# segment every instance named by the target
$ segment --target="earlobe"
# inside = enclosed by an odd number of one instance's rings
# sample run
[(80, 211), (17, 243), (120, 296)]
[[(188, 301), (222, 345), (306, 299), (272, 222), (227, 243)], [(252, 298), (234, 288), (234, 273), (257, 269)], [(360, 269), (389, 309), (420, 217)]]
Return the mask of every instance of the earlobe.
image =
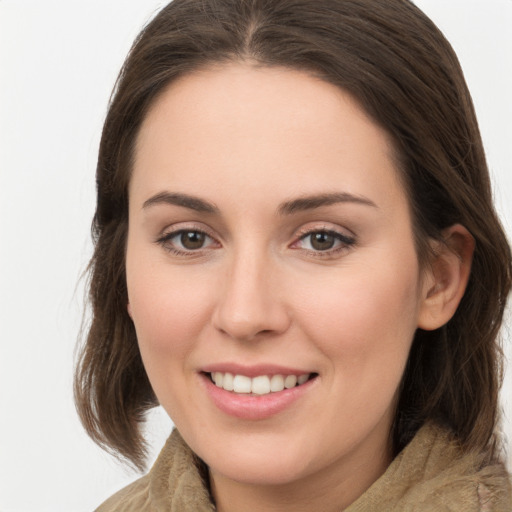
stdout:
[(423, 300), (420, 309), (418, 321), (418, 327), (425, 330), (434, 330), (446, 324), (453, 316), (464, 294), (469, 279), (475, 243), (474, 239), (467, 229), (459, 224), (455, 224), (443, 232), (444, 241), (436, 244), (433, 258), (424, 278)]
[(131, 305), (129, 302), (127, 305), (127, 311), (131, 319), (132, 318), (133, 320)]

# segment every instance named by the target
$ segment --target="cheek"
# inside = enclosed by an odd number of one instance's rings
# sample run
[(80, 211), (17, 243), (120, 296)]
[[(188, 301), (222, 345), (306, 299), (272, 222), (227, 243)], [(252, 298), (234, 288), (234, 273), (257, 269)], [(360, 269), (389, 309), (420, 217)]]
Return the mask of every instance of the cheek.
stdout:
[(166, 268), (160, 272), (158, 267), (144, 269), (139, 266), (134, 266), (132, 273), (127, 261), (127, 272), (128, 292), (133, 321), (135, 325), (140, 348), (145, 362), (149, 356), (156, 361), (163, 357), (182, 355), (190, 350), (190, 340), (198, 337), (204, 324), (203, 319), (211, 314), (211, 299), (210, 286), (203, 280), (199, 281), (189, 273), (183, 272), (171, 272)]
[(356, 375), (361, 381), (365, 375), (371, 381), (373, 375), (392, 382), (399, 382), (417, 325), (419, 299), (418, 286), (418, 274), (416, 265), (412, 264), (401, 268), (388, 265), (373, 267), (366, 265), (359, 270), (355, 268), (345, 269), (338, 279), (330, 279), (328, 283), (316, 282), (318, 293), (313, 296), (303, 298), (302, 309), (303, 329), (308, 335), (328, 357), (332, 364), (343, 368), (343, 375)]
[(200, 287), (194, 284), (196, 280), (183, 278), (183, 273), (173, 273), (166, 267), (166, 272), (159, 272), (158, 268), (146, 269), (135, 265), (134, 272), (130, 272), (127, 261), (127, 277), (129, 298), (140, 351), (144, 366), (153, 389), (161, 404), (175, 421), (179, 422), (186, 404), (192, 404), (191, 386), (187, 385), (188, 378), (195, 373), (190, 368), (190, 355), (193, 351), (204, 327), (204, 319), (210, 316), (210, 289), (206, 282)]

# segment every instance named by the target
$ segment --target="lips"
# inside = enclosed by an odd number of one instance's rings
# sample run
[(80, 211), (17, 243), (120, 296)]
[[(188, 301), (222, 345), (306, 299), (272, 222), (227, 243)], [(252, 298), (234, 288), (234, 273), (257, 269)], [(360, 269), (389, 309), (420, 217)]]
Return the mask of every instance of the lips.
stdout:
[(269, 365), (263, 365), (247, 367), (233, 364), (223, 364), (221, 365), (212, 365), (201, 370), (200, 375), (207, 394), (218, 409), (229, 416), (251, 421), (269, 419), (291, 408), (300, 400), (304, 400), (306, 396), (310, 395), (309, 391), (317, 387), (319, 374), (315, 372), (308, 372), (303, 369), (294, 369)]

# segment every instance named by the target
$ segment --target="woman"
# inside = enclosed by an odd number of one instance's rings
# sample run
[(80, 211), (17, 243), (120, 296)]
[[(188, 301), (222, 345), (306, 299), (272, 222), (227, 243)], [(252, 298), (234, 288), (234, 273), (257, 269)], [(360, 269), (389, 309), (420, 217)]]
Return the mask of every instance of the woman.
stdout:
[(111, 498), (97, 510), (239, 510), (512, 510), (511, 488), (495, 437), (500, 369), (498, 334), (510, 285), (511, 258), (509, 246), (494, 212), (484, 154), (470, 97), (453, 50), (432, 23), (408, 1), (174, 0), (140, 34), (121, 72), (104, 127), (97, 170), (98, 200), (94, 223), (95, 253), (91, 262), (92, 323), (76, 376), (76, 396), (83, 423), (96, 441), (142, 469), (144, 462), (144, 442), (139, 429), (146, 410), (160, 403), (177, 426), (149, 474)]

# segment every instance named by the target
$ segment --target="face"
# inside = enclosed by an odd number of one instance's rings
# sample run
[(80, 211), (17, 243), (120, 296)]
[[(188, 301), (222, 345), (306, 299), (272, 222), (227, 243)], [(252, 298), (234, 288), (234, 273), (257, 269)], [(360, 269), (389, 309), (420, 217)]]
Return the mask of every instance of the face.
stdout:
[(214, 478), (259, 485), (305, 482), (321, 475), (324, 482), (332, 475), (350, 480), (360, 475), (378, 476), (389, 462), (389, 437), (397, 393), (425, 296), (414, 243), (407, 197), (400, 183), (389, 139), (344, 91), (301, 72), (278, 68), (256, 68), (246, 64), (230, 64), (197, 72), (173, 83), (154, 104), (140, 130), (129, 194), (130, 204), (126, 264), (130, 314), (134, 322), (144, 364), (156, 395), (189, 445), (208, 465)]

